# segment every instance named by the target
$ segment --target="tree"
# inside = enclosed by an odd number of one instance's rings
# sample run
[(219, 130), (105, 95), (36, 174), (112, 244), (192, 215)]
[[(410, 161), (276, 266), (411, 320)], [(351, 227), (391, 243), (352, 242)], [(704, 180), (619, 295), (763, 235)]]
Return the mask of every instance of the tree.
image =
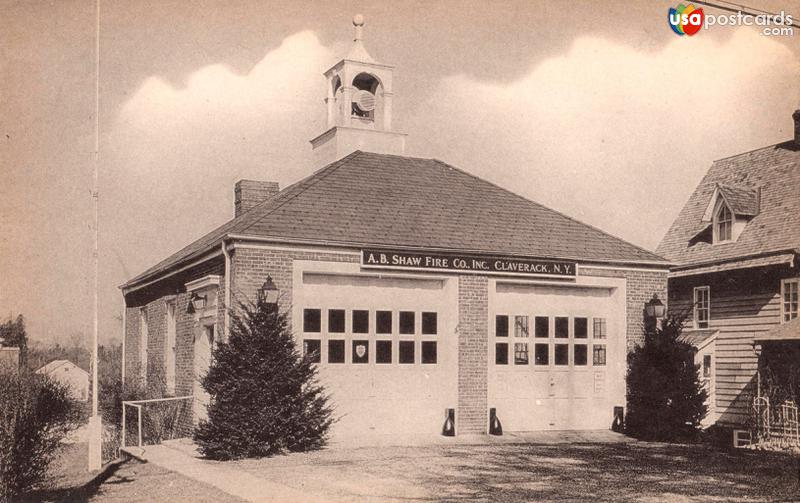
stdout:
[(639, 345), (628, 355), (627, 400), (626, 433), (643, 440), (664, 441), (687, 441), (696, 438), (702, 420), (706, 413), (707, 393), (699, 377), (699, 367), (694, 364), (694, 347), (680, 339), (686, 317), (669, 315), (661, 327), (646, 327), (644, 345)]
[(231, 311), (231, 324), (228, 342), (219, 342), (212, 352), (212, 363), (201, 383), (210, 396), (207, 420), (200, 421), (193, 437), (203, 455), (220, 460), (268, 456), (287, 451), (293, 452), (319, 449), (325, 444), (332, 420), (332, 410), (323, 389), (317, 382), (317, 371), (311, 354), (300, 356), (291, 333), (288, 329), (286, 314), (259, 298), (256, 304), (240, 304), (240, 311)]
[(0, 346), (17, 347), (20, 349), (20, 365), (23, 366), (27, 364), (27, 345), (28, 341), (25, 329), (24, 317), (20, 314), (15, 320), (10, 320), (0, 325)]

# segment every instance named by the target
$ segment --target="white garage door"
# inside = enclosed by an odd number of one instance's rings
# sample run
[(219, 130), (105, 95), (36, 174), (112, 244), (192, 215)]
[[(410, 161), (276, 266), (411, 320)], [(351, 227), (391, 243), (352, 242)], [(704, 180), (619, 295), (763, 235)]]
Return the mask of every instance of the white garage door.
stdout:
[(331, 397), (338, 420), (331, 433), (338, 438), (350, 436), (408, 434), (437, 435), (441, 431), (445, 408), (455, 408), (457, 401), (457, 341), (452, 320), (457, 300), (449, 279), (332, 273), (316, 270), (311, 266), (299, 274), (300, 286), (294, 290), (295, 333), (302, 339), (304, 351), (317, 353), (320, 379)]
[(496, 409), (504, 428), (509, 431), (592, 429), (609, 429), (613, 418), (613, 406), (624, 404), (624, 368), (625, 334), (623, 293), (614, 288), (599, 286), (542, 286), (497, 282), (491, 308), (493, 321), (490, 328), (489, 375), (489, 404)]

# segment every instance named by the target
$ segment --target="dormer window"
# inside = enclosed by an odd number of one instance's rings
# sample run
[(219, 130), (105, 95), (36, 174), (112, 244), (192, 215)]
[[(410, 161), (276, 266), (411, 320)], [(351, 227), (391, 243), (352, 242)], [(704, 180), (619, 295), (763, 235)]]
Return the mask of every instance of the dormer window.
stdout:
[(731, 211), (723, 199), (719, 199), (718, 207), (714, 215), (713, 223), (714, 239), (714, 243), (719, 243), (731, 241), (732, 237), (733, 220), (733, 216)]

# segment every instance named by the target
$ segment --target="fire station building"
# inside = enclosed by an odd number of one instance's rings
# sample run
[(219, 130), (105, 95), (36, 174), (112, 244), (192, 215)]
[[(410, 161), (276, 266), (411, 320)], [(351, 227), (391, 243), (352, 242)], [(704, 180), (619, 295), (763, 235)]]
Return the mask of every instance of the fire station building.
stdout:
[(235, 185), (235, 218), (122, 285), (125, 304), (125, 379), (145, 381), (156, 396), (192, 396), (194, 417), (202, 418), (207, 400), (197, 380), (207, 370), (214, 342), (225, 339), (229, 320), (226, 307), (254, 298), (268, 277), (279, 290), (279, 308), (288, 311), (299, 349), (317, 354), (319, 376), (335, 407), (334, 436), (407, 433), (439, 435), (448, 411), (453, 414), (456, 434), (487, 433), (491, 408), (507, 431), (609, 429), (616, 408), (625, 406), (626, 353), (642, 337), (643, 306), (655, 293), (665, 300), (668, 263), (658, 256), (438, 160), (403, 156), (405, 135), (392, 130), (392, 66), (375, 62), (361, 44), (362, 19), (355, 19), (356, 39), (349, 54), (325, 73), (328, 129), (311, 142), (317, 166), (296, 169), (313, 174), (281, 190), (275, 182), (243, 180)]

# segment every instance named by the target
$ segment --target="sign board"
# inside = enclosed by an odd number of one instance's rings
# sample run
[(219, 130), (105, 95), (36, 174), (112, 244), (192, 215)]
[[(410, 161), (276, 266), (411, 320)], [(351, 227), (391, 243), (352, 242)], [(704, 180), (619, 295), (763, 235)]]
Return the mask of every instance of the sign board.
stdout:
[(452, 254), (437, 252), (387, 250), (373, 249), (362, 249), (361, 256), (361, 266), (367, 268), (381, 268), (479, 273), (511, 275), (540, 276), (575, 277), (577, 266), (575, 262), (544, 260), (525, 258), (508, 258), (495, 256), (464, 254)]

